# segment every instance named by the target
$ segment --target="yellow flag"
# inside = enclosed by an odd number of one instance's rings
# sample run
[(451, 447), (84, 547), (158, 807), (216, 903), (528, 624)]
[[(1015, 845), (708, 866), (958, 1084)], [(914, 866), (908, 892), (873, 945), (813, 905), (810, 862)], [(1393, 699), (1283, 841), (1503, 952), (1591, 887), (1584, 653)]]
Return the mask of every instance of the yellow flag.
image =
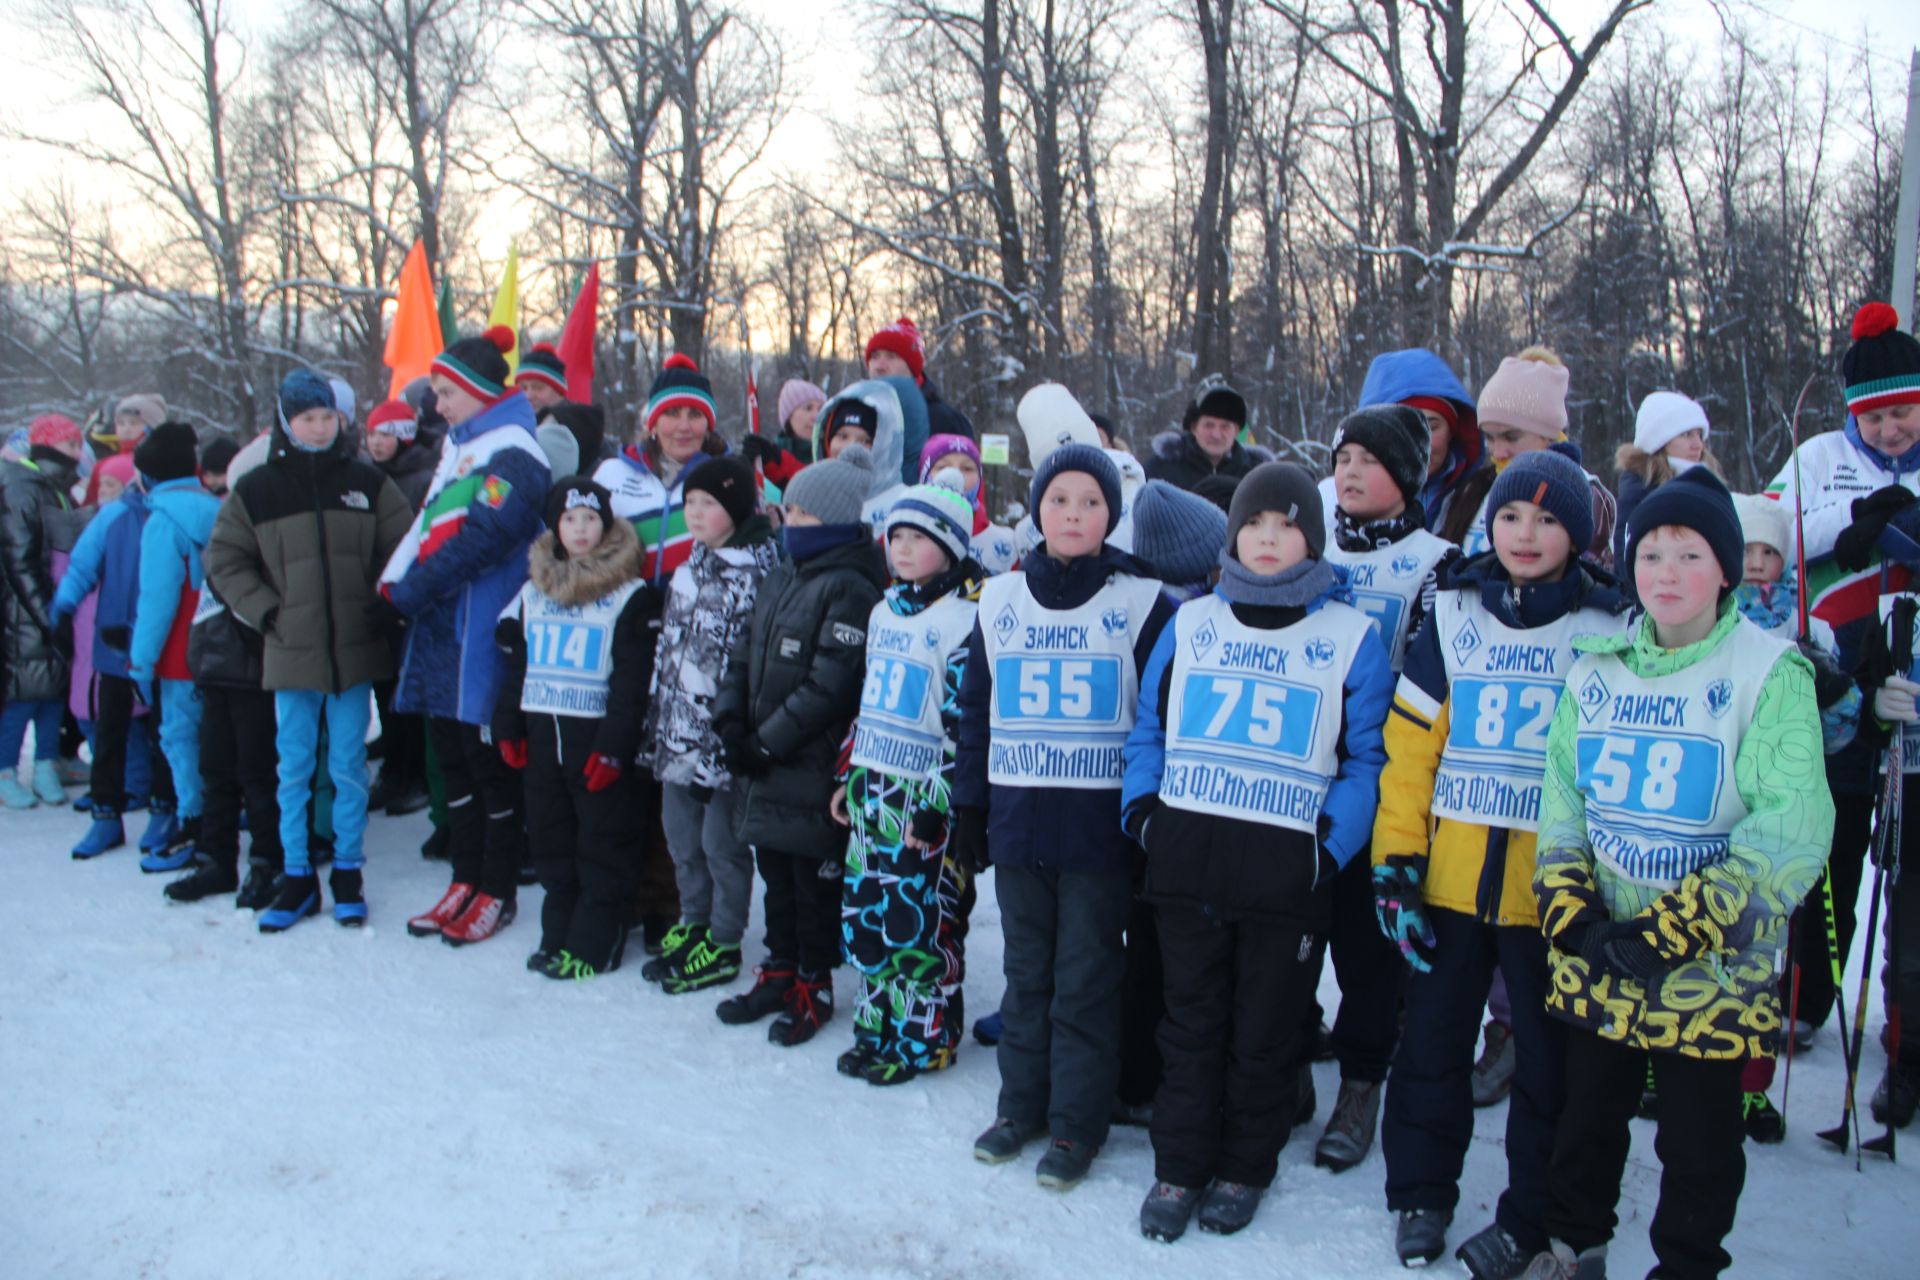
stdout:
[(517, 374), (518, 360), (518, 318), (517, 266), (518, 262), (517, 247), (510, 246), (504, 274), (495, 296), (489, 319), (489, 326), (505, 326), (514, 332), (516, 339), (514, 347), (506, 353), (510, 375)]

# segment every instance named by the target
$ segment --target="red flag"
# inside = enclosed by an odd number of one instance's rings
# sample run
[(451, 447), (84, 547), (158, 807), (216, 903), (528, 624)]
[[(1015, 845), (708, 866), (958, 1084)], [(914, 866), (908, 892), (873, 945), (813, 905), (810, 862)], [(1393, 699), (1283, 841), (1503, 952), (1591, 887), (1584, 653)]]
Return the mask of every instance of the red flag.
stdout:
[(756, 436), (762, 434), (761, 425), (760, 403), (757, 390), (757, 383), (750, 365), (747, 374), (747, 403), (749, 415), (749, 430)]
[(599, 275), (597, 262), (592, 264), (570, 311), (558, 344), (558, 350), (566, 370), (567, 399), (577, 403), (591, 403), (592, 397)]
[(443, 341), (422, 242), (416, 241), (405, 259), (398, 289), (398, 300), (386, 341), (384, 363), (392, 370), (388, 398), (397, 399), (409, 381), (426, 373), (432, 361), (443, 349)]

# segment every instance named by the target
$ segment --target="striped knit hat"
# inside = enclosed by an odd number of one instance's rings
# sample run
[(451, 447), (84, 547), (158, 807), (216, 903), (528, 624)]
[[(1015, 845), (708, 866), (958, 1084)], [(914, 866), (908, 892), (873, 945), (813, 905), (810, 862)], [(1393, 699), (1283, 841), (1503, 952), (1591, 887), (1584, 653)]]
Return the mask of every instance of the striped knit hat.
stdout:
[[(968, 556), (971, 546), (973, 507), (958, 489), (938, 481), (911, 486), (896, 500), (886, 516), (885, 529), (888, 536), (898, 527), (913, 528), (939, 543), (953, 564), (957, 565)], [(951, 474), (957, 480), (958, 472)]]
[(434, 359), (430, 367), (431, 373), (444, 376), (481, 401), (490, 403), (504, 396), (510, 371), (504, 354), (514, 349), (517, 340), (512, 328), (497, 324), (481, 335), (457, 340)]
[(418, 425), (414, 410), (403, 400), (388, 400), (375, 407), (368, 416), (367, 430), (374, 433), (387, 435), (404, 442), (411, 442), (416, 438)]
[(548, 342), (535, 345), (521, 360), (515, 383), (517, 387), (529, 381), (544, 383), (564, 396), (566, 392), (566, 378), (564, 362), (554, 346)]
[(1887, 303), (1871, 302), (1861, 308), (1854, 319), (1850, 333), (1854, 341), (1841, 362), (1849, 412), (1854, 415), (1898, 404), (1920, 403), (1920, 345), (1911, 333), (1900, 331), (1898, 312)]
[(687, 406), (697, 408), (704, 414), (711, 430), (717, 420), (717, 412), (709, 379), (701, 372), (693, 359), (682, 353), (675, 353), (667, 358), (653, 383), (644, 416), (646, 427), (651, 429), (658, 417), (669, 409)]

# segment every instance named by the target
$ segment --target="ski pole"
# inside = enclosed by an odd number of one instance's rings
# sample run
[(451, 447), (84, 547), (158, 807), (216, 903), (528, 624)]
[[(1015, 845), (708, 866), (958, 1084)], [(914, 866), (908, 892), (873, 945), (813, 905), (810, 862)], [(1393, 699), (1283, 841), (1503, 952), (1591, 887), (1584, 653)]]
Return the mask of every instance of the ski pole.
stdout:
[[(1861, 1143), (1861, 1150), (1882, 1154), (1897, 1163), (1895, 1132), (1891, 1093), (1894, 1078), (1899, 1070), (1901, 1026), (1898, 997), (1900, 982), (1900, 947), (1901, 941), (1897, 901), (1893, 896), (1898, 872), (1888, 878), (1888, 926), (1891, 936), (1888, 949), (1888, 960), (1893, 980), (1888, 983), (1886, 1019), (1888, 1046), (1889, 1105), (1883, 1121), (1884, 1131), (1879, 1138)], [(1897, 858), (1898, 850), (1896, 845), (1893, 851)], [(1866, 967), (1871, 968), (1870, 956)]]
[(1848, 1020), (1844, 995), (1844, 976), (1845, 960), (1838, 945), (1831, 868), (1830, 863), (1823, 879), (1823, 891), (1830, 962), (1830, 968), (1843, 1064), (1850, 1074), (1854, 1069), (1847, 1034)]

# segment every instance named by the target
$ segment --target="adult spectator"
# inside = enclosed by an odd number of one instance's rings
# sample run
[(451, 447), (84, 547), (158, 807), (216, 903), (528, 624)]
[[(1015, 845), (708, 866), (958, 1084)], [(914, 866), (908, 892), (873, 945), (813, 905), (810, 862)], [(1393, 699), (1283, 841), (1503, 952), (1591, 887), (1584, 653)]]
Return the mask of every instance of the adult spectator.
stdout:
[(1243, 477), (1267, 457), (1265, 450), (1249, 449), (1237, 440), (1249, 417), (1245, 398), (1224, 384), (1206, 390), (1186, 407), (1181, 430), (1164, 432), (1154, 438), (1150, 457), (1145, 461), (1146, 478), (1163, 480), (1189, 492), (1209, 476)]

